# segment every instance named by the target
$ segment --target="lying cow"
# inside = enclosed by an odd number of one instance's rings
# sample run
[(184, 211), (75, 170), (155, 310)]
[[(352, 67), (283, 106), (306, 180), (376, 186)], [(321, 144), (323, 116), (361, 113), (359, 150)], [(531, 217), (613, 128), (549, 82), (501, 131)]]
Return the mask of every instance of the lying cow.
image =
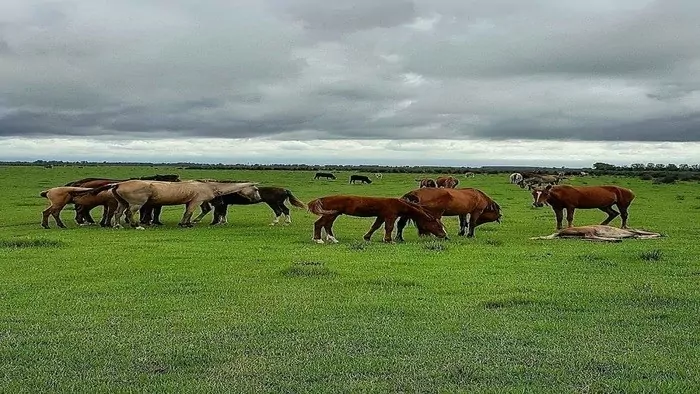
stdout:
[(587, 226), (571, 227), (562, 229), (550, 235), (529, 238), (535, 240), (544, 239), (567, 238), (578, 238), (591, 241), (616, 242), (620, 242), (624, 239), (632, 238), (643, 239), (658, 238), (663, 236), (659, 233), (655, 233), (637, 229), (623, 229), (606, 225), (591, 225)]

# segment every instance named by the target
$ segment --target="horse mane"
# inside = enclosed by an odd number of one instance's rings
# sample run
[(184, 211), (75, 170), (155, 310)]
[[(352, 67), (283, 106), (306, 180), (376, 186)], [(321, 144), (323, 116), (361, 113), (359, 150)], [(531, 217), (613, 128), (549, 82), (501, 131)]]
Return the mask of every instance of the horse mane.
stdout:
[(204, 178), (206, 179), (195, 179), (194, 181), (206, 183), (249, 183), (253, 181), (245, 180), (223, 180)]

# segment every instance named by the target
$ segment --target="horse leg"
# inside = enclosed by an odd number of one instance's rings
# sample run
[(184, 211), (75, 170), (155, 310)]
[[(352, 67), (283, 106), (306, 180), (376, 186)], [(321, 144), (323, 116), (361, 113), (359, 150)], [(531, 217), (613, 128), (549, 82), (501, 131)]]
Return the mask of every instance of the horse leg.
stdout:
[(142, 205), (140, 204), (130, 204), (130, 205), (126, 211), (126, 217), (130, 224), (132, 228), (139, 230), (145, 230), (145, 228), (141, 225), (140, 221), (135, 219), (135, 213), (141, 209)]
[(121, 228), (121, 218), (125, 211), (128, 207), (129, 206), (120, 201), (117, 208), (115, 212), (113, 229), (114, 228)]
[(391, 216), (384, 218), (384, 225), (385, 231), (384, 242), (387, 243), (394, 243), (393, 239), (392, 238), (392, 234), (397, 217), (395, 216)]
[(57, 208), (56, 206), (53, 210), (52, 208), (51, 214), (59, 227), (62, 228), (66, 228), (65, 224), (62, 221), (60, 217), (60, 213), (63, 207)]
[(214, 205), (214, 209), (212, 223), (211, 221), (210, 225), (216, 225), (220, 223), (227, 210), (227, 205), (225, 204), (220, 204), (218, 205)]
[(200, 206), (201, 210), (201, 213), (191, 222), (196, 223), (197, 223), (208, 213), (212, 210), (211, 204), (207, 202), (203, 202)]
[(563, 223), (563, 208), (555, 208), (553, 207), (556, 219), (556, 229), (559, 230), (563, 228), (562, 221)]
[(108, 219), (109, 212), (109, 208), (108, 204), (104, 204), (106, 205), (103, 205), (103, 212), (102, 217), (100, 223), (99, 223), (101, 227), (105, 227), (105, 223)]
[(566, 208), (567, 214), (567, 224), (569, 228), (572, 227), (573, 227), (573, 223), (575, 208), (573, 207), (568, 207)]
[(83, 219), (83, 222), (87, 222), (87, 224), (96, 224), (93, 218), (91, 217), (90, 212), (93, 207), (81, 206), (81, 210), (80, 213)]
[(85, 220), (82, 214), (82, 206), (78, 204), (74, 204), (75, 214), (75, 220), (76, 224), (80, 224), (84, 223)]
[(466, 234), (467, 228), (467, 215), (465, 214), (463, 215), (458, 215), (460, 227), (460, 229), (458, 233), (459, 236), (463, 236)]
[(623, 229), (627, 229), (628, 209), (629, 205), (621, 205), (618, 203), (617, 205), (620, 212), (622, 222), (621, 227)]
[(362, 238), (366, 241), (370, 241), (372, 236), (374, 232), (379, 229), (384, 221), (384, 217), (378, 216), (372, 225), (369, 230)]
[(326, 232), (326, 241), (334, 243), (338, 243), (338, 241), (335, 237), (332, 228), (334, 221), (337, 219), (339, 215), (332, 215), (326, 220), (324, 224), (324, 228)]
[(289, 208), (283, 203), (282, 202), (279, 206), (279, 207), (286, 218), (285, 219), (285, 223), (283, 224), (287, 225), (291, 224), (291, 217)]
[(326, 220), (326, 215), (322, 216), (314, 222), (314, 232), (312, 240), (320, 244), (321, 244), (325, 242), (321, 239), (322, 235), (322, 230), (324, 226), (324, 224)]
[(53, 205), (51, 205), (42, 212), (42, 219), (41, 226), (46, 229), (50, 229), (48, 221), (52, 211), (53, 207)]
[(181, 220), (178, 224), (178, 226), (183, 227), (193, 227), (193, 224), (191, 222), (191, 218), (198, 204), (194, 201), (191, 201), (187, 203)]
[[(613, 206), (609, 206), (604, 208), (600, 208), (600, 209), (608, 214), (608, 216), (602, 223), (601, 221), (601, 225), (607, 225), (620, 214), (611, 207)], [(625, 220), (625, 224), (626, 226), (626, 222)]]
[(160, 217), (162, 209), (162, 205), (154, 205), (152, 209), (152, 225), (165, 225), (160, 221)]
[(482, 212), (473, 212), (469, 214), (469, 227), (467, 233), (467, 237), (470, 238), (474, 237), (474, 233), (478, 218), (479, 218)]
[(397, 227), (397, 234), (395, 240), (398, 242), (403, 242), (404, 240), (402, 233), (403, 233), (403, 230), (407, 224), (409, 219), (409, 217), (405, 216), (401, 216), (399, 219)]
[(270, 226), (274, 226), (279, 223), (280, 216), (282, 215), (282, 212), (277, 205), (269, 203), (266, 204), (273, 210), (275, 217), (271, 223), (270, 222)]

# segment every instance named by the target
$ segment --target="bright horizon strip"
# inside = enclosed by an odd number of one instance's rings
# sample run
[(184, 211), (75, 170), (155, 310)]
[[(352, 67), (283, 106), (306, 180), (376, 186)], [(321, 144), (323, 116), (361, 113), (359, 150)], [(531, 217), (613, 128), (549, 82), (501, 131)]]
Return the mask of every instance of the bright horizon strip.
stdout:
[(236, 164), (242, 163), (263, 164), (335, 164), (424, 165), (477, 166), (482, 165), (519, 165), (576, 166), (590, 167), (594, 162), (604, 162), (617, 165), (628, 165), (633, 163), (692, 164), (700, 163), (700, 142), (609, 142), (534, 140), (313, 140), (304, 141), (263, 138), (234, 139), (212, 138), (171, 138), (149, 139), (101, 138), (30, 138), (0, 137), (0, 161), (31, 161), (40, 160), (134, 162), (182, 162)]

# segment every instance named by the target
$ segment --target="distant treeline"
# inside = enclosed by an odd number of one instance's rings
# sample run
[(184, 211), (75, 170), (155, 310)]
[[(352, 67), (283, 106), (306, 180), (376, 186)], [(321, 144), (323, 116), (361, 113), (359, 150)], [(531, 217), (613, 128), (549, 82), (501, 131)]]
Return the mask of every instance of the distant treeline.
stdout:
[[(592, 175), (610, 175), (639, 177), (646, 180), (655, 180), (659, 183), (670, 183), (671, 179), (678, 180), (700, 180), (700, 164), (678, 164), (636, 163), (629, 165), (619, 166), (601, 162), (594, 163), (590, 168), (563, 168), (524, 166), (491, 166), (471, 167), (441, 166), (393, 166), (371, 165), (323, 165), (287, 164), (207, 164), (183, 162), (177, 163), (112, 162), (64, 161), (50, 161), (39, 160), (31, 162), (0, 162), (4, 166), (40, 166), (47, 167), (62, 166), (77, 167), (100, 166), (131, 166), (156, 168), (161, 167), (175, 168), (183, 170), (273, 170), (296, 171), (324, 171), (328, 172), (339, 171), (365, 173), (414, 173), (437, 174), (463, 174), (467, 172), (472, 172), (476, 174), (500, 174), (516, 172), (547, 174), (555, 174), (562, 171), (567, 175), (578, 175), (582, 172)], [(668, 182), (660, 182), (665, 178)]]

